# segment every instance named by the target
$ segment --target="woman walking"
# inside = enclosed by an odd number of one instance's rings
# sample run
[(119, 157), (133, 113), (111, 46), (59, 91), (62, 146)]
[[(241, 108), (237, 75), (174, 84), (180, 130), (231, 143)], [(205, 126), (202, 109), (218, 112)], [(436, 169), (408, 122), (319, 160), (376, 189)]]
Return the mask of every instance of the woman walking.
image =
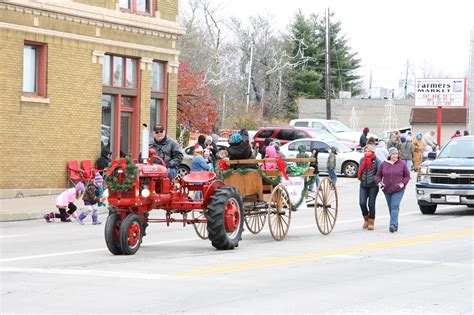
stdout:
[(374, 230), (375, 212), (375, 207), (376, 199), (379, 189), (375, 179), (380, 163), (375, 154), (375, 147), (369, 144), (364, 147), (364, 156), (359, 163), (360, 167), (358, 173), (358, 178), (360, 182), (359, 203), (364, 220), (363, 229)]
[(400, 203), (404, 194), (405, 188), (410, 179), (410, 171), (405, 163), (399, 159), (399, 153), (396, 147), (391, 147), (389, 150), (389, 158), (382, 162), (377, 172), (376, 181), (380, 188), (384, 193), (390, 213), (390, 224), (389, 231), (392, 233), (398, 231), (398, 220)]

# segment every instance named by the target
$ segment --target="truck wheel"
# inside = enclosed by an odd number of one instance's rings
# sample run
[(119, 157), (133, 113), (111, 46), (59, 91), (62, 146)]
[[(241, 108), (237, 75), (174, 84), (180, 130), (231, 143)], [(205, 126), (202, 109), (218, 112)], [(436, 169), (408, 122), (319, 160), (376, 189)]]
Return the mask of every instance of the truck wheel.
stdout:
[(358, 165), (356, 162), (350, 161), (348, 162), (347, 162), (343, 165), (342, 170), (343, 174), (347, 177), (349, 177), (353, 178), (357, 176), (358, 169)]
[(208, 222), (207, 223), (208, 237), (214, 247), (220, 250), (227, 250), (236, 248), (240, 240), (243, 229), (244, 214), (243, 207), (243, 203), (239, 193), (234, 187), (224, 186), (215, 191), (215, 193), (210, 197), (210, 201), (206, 213)]
[(119, 213), (110, 213), (106, 221), (105, 228), (105, 238), (106, 244), (110, 252), (115, 255), (119, 255), (123, 254), (119, 241), (119, 234), (121, 222)]
[(129, 214), (124, 220), (120, 226), (120, 230), (119, 235), (120, 244), (123, 254), (128, 255), (132, 255), (136, 253), (140, 247), (142, 240), (142, 227), (138, 215), (134, 214)]
[(430, 206), (424, 205), (419, 205), (420, 211), (424, 214), (434, 214), (437, 208), (437, 205), (428, 205)]

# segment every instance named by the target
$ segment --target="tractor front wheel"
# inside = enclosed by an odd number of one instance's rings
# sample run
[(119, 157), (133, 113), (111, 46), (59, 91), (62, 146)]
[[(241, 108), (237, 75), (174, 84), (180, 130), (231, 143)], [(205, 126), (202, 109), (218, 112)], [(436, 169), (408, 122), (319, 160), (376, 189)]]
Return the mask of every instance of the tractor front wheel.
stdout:
[(135, 214), (129, 214), (123, 221), (120, 226), (120, 234), (119, 236), (120, 244), (123, 254), (128, 255), (132, 255), (136, 253), (140, 247), (142, 240), (142, 225), (139, 219), (139, 216)]
[(243, 230), (244, 213), (243, 208), (243, 203), (239, 193), (234, 187), (224, 186), (215, 191), (215, 193), (210, 197), (210, 201), (206, 213), (208, 222), (207, 223), (208, 237), (214, 247), (220, 250), (226, 250), (233, 249), (238, 246)]
[(105, 226), (105, 238), (106, 244), (110, 252), (115, 255), (119, 255), (123, 254), (119, 241), (119, 234), (121, 222), (120, 218), (120, 214), (115, 212), (116, 213), (110, 213), (107, 219)]

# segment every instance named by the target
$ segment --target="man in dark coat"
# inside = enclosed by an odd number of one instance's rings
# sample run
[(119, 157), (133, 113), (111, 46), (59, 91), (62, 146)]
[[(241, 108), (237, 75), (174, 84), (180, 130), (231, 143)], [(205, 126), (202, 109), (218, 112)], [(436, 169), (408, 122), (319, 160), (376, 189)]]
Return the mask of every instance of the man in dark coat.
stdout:
[(100, 170), (104, 170), (108, 166), (111, 161), (111, 153), (112, 153), (108, 148), (103, 146), (101, 149), (101, 155), (97, 161), (96, 162), (96, 168)]
[[(177, 142), (168, 136), (167, 137), (166, 132), (163, 126), (158, 124), (153, 127), (154, 134), (154, 138), (152, 142), (149, 146), (150, 149), (154, 149), (156, 153), (155, 154), (161, 157), (164, 161), (168, 170), (168, 177), (173, 180), (177, 175), (177, 170), (183, 159), (183, 153), (181, 148)], [(160, 163), (159, 160), (155, 160), (154, 163)]]

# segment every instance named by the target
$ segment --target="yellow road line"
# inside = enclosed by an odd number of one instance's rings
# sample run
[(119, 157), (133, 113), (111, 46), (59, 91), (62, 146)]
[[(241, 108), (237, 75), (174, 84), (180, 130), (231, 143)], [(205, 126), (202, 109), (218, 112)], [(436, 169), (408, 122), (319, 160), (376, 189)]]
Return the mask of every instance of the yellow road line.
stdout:
[(185, 272), (174, 273), (173, 275), (182, 276), (197, 276), (210, 275), (228, 272), (252, 269), (263, 267), (282, 265), (328, 257), (346, 254), (352, 254), (370, 251), (374, 250), (392, 248), (407, 245), (411, 245), (446, 239), (474, 235), (474, 229), (469, 229), (467, 230), (463, 230), (427, 236), (423, 236), (407, 239), (381, 243), (376, 243), (344, 249), (334, 250), (304, 254), (305, 255), (290, 256), (253, 262), (231, 265)]

